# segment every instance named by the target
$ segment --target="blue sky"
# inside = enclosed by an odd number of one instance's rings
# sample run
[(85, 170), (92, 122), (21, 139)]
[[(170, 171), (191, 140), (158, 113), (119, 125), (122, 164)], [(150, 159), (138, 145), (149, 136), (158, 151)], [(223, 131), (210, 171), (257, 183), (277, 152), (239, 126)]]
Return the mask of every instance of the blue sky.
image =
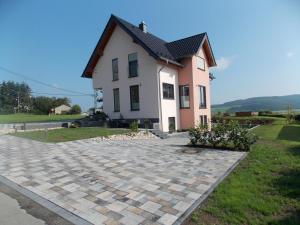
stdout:
[[(214, 104), (236, 99), (260, 96), (283, 95), (300, 93), (300, 1), (294, 0), (283, 1), (279, 0), (225, 1), (174, 0), (170, 1), (162, 0), (143, 1), (121, 0), (100, 1), (96, 0), (53, 0), (49, 1), (31, 0), (0, 0), (0, 66), (1, 66), (55, 86), (85, 93), (92, 93), (92, 84), (90, 79), (84, 79), (80, 77), (85, 66), (109, 18), (112, 13), (137, 25), (142, 20), (146, 21), (149, 31), (165, 40), (170, 41), (203, 32), (208, 33), (218, 65), (213, 71), (217, 79), (212, 82), (212, 100)], [(25, 81), (32, 87), (33, 91), (43, 93), (68, 93), (39, 85), (0, 70), (0, 81), (5, 80)], [(72, 103), (78, 103), (86, 109), (93, 105), (92, 97), (72, 97)]]

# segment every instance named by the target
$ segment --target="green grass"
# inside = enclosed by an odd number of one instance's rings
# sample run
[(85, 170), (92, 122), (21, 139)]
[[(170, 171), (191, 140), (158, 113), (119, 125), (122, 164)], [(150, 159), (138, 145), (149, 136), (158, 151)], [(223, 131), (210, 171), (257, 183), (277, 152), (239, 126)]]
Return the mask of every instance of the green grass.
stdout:
[(50, 115), (52, 116), (44, 115), (37, 115), (31, 114), (19, 113), (17, 114), (12, 114), (4, 115), (0, 115), (0, 124), (7, 123), (15, 123), (34, 122), (41, 122), (60, 121), (74, 119), (78, 119), (84, 117), (80, 115)]
[(260, 138), (248, 155), (232, 173), (217, 188), (200, 209), (196, 210), (193, 214), (189, 224), (205, 224), (209, 225), (214, 224), (260, 224), (293, 225), (300, 224), (300, 125), (285, 125), (285, 121), (279, 121), (277, 124), (261, 126), (253, 130)]
[(53, 143), (69, 141), (84, 139), (96, 137), (107, 136), (115, 134), (119, 134), (126, 133), (129, 131), (126, 129), (104, 128), (61, 128), (63, 129), (58, 129), (48, 130), (47, 134), (43, 131), (37, 131), (21, 132), (14, 134), (10, 134), (19, 137), (31, 139), (44, 142), (51, 142)]

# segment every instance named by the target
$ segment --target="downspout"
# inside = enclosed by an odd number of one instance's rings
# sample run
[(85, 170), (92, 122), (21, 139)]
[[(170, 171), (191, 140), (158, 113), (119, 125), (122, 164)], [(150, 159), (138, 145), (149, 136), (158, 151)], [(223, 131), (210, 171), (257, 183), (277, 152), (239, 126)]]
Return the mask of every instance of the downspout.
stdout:
[[(160, 76), (160, 72), (165, 68), (164, 64), (158, 71), (157, 73), (158, 79), (158, 90), (159, 106), (159, 115), (160, 119), (161, 129), (163, 132), (163, 128), (162, 113), (162, 108), (161, 93), (161, 89)], [(166, 60), (167, 65), (168, 64), (168, 60)]]

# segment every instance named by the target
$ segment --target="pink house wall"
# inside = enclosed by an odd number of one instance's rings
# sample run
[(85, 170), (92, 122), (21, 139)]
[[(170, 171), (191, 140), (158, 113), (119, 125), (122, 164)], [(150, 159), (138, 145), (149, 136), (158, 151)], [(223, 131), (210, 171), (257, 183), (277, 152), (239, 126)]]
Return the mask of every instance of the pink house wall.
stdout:
[(192, 59), (191, 57), (186, 59), (182, 62), (184, 65), (184, 67), (179, 69), (178, 74), (178, 84), (181, 85), (189, 85), (190, 97), (190, 108), (188, 108), (180, 109), (180, 125), (181, 129), (188, 129), (194, 126), (194, 106), (193, 102), (194, 94), (192, 90), (193, 86), (193, 70)]
[[(205, 54), (201, 47), (197, 55), (205, 59), (205, 69), (204, 71), (197, 68), (197, 56), (193, 56), (185, 59), (182, 63), (185, 67), (178, 69), (178, 81), (179, 85), (189, 85), (190, 97), (190, 108), (186, 109), (180, 109), (180, 121), (181, 129), (188, 129), (197, 125), (200, 123), (200, 115), (206, 115), (210, 123), (211, 117), (211, 113), (210, 90), (210, 86), (209, 69)], [(200, 97), (199, 88), (200, 84), (201, 85), (206, 87), (206, 109), (199, 108)]]

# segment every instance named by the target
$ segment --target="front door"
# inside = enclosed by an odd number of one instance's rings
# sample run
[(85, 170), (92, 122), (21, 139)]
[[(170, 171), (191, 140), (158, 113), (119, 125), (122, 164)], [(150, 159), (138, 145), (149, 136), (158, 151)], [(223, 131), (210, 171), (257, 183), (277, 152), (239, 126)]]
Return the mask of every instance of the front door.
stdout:
[(169, 128), (169, 132), (174, 132), (176, 129), (175, 121), (175, 117), (170, 117), (168, 118)]

